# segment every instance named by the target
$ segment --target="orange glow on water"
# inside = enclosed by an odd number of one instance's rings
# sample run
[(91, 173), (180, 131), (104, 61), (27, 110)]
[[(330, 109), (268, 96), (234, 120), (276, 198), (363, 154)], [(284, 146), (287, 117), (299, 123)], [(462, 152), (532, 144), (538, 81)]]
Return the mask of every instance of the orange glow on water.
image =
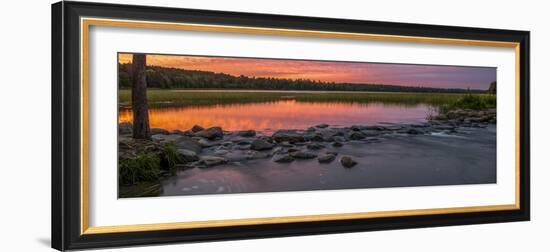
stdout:
[[(149, 110), (150, 116), (150, 127), (155, 128), (161, 128), (169, 130), (188, 130), (197, 124), (206, 127), (220, 126), (225, 130), (246, 130), (251, 129), (259, 131), (271, 132), (280, 129), (302, 129), (322, 123), (337, 126), (349, 126), (355, 124), (369, 124), (381, 122), (414, 122), (423, 121), (429, 113), (429, 109), (425, 104), (412, 107), (406, 107), (391, 105), (385, 105), (377, 103), (368, 104), (346, 103), (315, 103), (299, 102), (292, 100), (283, 100), (275, 102), (244, 104), (219, 105), (195, 107), (155, 108)], [(131, 110), (119, 110), (119, 122), (132, 122)]]

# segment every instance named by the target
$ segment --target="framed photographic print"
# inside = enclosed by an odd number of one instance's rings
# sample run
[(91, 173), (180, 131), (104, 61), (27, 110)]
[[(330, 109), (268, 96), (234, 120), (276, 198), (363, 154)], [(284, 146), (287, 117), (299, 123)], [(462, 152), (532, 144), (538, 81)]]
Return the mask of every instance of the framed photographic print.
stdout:
[(529, 32), (504, 30), (197, 10), (64, 1), (52, 5), (52, 247), (62, 250), (177, 242), (189, 242), (488, 223), (529, 220)]

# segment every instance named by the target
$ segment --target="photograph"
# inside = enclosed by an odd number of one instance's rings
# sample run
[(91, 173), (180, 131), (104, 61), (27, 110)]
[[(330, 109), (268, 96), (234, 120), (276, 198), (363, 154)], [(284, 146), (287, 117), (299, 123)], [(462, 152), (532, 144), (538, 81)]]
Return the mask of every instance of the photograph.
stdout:
[(435, 65), (386, 62), (366, 62), (176, 54), (162, 54), (138, 52), (119, 52), (117, 56), (118, 86), (118, 198), (326, 190), (483, 184), (495, 184), (497, 179), (496, 142), (497, 68), (488, 66)]
[[(140, 246), (145, 250), (179, 251), (189, 244), (198, 250), (220, 242), (224, 250), (235, 240), (257, 250), (285, 250), (279, 245), (289, 241), (291, 250), (314, 247), (330, 251), (345, 245), (381, 249), (416, 251), (412, 243), (428, 238), (432, 247), (418, 246), (421, 251), (437, 251), (451, 243), (457, 251), (469, 251), (473, 245), (491, 250), (543, 243), (537, 228), (545, 228), (532, 217), (533, 198), (547, 190), (530, 182), (544, 177), (539, 168), (536, 176), (531, 176), (532, 153), (547, 142), (531, 133), (547, 124), (531, 122), (535, 110), (543, 111), (545, 106), (532, 104), (532, 96), (543, 97), (547, 92), (533, 90), (531, 70), (543, 65), (540, 50), (545, 49), (536, 18), (544, 17), (517, 5), (494, 13), (494, 4), (472, 8), (467, 5), (433, 11), (434, 4), (412, 4), (402, 9), (339, 4), (330, 7), (294, 1), (273, 3), (276, 8), (253, 8), (254, 4), (186, 3), (110, 3), (61, 1), (50, 5), (51, 22), (37, 22), (10, 38), (32, 35), (34, 39), (16, 39), (17, 45), (5, 47), (18, 59), (4, 61), (22, 71), (8, 71), (8, 86), (22, 89), (18, 92), (5, 92), (8, 111), (29, 121), (7, 120), (7, 136), (15, 139), (13, 170), (22, 173), (21, 166), (41, 167), (32, 162), (50, 161), (50, 170), (28, 176), (31, 181), (9, 180), (8, 189), (23, 189), (27, 194), (13, 193), (15, 211), (49, 202), (51, 210), (39, 212), (49, 233), (37, 231), (38, 243), (60, 251)], [(52, 43), (34, 43), (31, 47), (20, 41), (36, 41), (36, 32), (50, 34)], [(29, 156), (22, 145), (50, 143)], [(40, 71), (50, 75), (51, 85), (33, 79)], [(33, 221), (17, 221), (12, 229), (37, 229), (19, 223), (38, 223), (32, 215)], [(31, 132), (36, 141), (23, 141), (21, 132)], [(34, 48), (38, 53), (26, 58), (20, 54)], [(455, 238), (462, 235), (472, 242), (456, 243)], [(32, 243), (15, 241), (18, 246)], [(272, 237), (277, 245), (268, 244)], [(41, 127), (49, 119), (52, 124)], [(291, 236), (311, 236), (287, 239)]]

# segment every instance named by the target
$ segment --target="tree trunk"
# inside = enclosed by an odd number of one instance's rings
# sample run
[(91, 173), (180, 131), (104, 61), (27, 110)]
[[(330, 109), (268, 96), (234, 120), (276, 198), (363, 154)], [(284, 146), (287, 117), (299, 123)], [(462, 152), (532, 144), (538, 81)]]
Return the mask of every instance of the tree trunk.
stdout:
[(148, 107), (146, 89), (147, 88), (145, 71), (146, 65), (146, 54), (133, 54), (132, 69), (132, 99), (133, 121), (133, 137), (137, 139), (151, 139), (150, 130), (148, 114)]

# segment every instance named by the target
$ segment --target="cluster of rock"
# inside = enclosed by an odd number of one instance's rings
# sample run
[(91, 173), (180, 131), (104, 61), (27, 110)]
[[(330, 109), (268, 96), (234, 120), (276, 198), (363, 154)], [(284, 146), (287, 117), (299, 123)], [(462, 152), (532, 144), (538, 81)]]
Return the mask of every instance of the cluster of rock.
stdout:
[(486, 124), (496, 124), (496, 109), (479, 110), (461, 109), (452, 110), (445, 113), (441, 113), (438, 115), (433, 117), (431, 121), (439, 121), (452, 124), (459, 125), (463, 127), (476, 127), (480, 125), (482, 126)]
[(152, 141), (141, 139), (135, 139), (131, 137), (131, 129), (128, 137), (122, 135), (119, 139), (118, 145), (118, 149), (119, 159), (127, 159), (135, 157), (140, 153), (147, 153), (160, 154), (162, 149), (162, 144)]
[[(187, 131), (177, 131), (170, 132), (163, 129), (152, 129), (152, 141), (137, 141), (131, 138), (131, 125), (125, 124), (119, 125), (120, 144), (119, 155), (123, 156), (138, 150), (158, 151), (162, 145), (170, 143), (176, 146), (181, 164), (177, 164), (181, 168), (204, 168), (224, 164), (230, 162), (238, 162), (257, 159), (268, 159), (278, 163), (287, 163), (305, 159), (316, 159), (320, 163), (331, 163), (340, 156), (335, 150), (351, 142), (372, 143), (383, 141), (384, 137), (390, 135), (418, 135), (435, 133), (439, 132), (449, 134), (458, 133), (462, 127), (475, 127), (482, 128), (496, 121), (496, 112), (492, 110), (480, 111), (458, 110), (435, 117), (426, 122), (413, 124), (399, 124), (383, 123), (376, 125), (356, 125), (349, 127), (331, 127), (326, 124), (317, 125), (304, 130), (279, 130), (269, 136), (260, 134), (253, 130), (235, 131), (225, 131), (220, 127), (214, 127), (206, 128), (196, 125)], [(355, 166), (358, 162), (349, 156), (341, 156), (339, 159), (342, 166), (348, 168)]]

